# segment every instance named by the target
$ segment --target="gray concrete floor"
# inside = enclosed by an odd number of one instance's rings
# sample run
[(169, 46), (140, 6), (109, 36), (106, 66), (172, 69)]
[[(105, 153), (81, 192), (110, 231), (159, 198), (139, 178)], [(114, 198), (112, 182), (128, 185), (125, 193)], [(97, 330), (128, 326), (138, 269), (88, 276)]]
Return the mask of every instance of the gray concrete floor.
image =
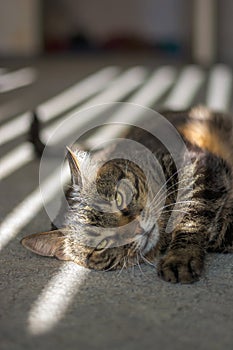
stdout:
[[(129, 271), (100, 273), (82, 269), (71, 263), (63, 263), (53, 259), (38, 257), (20, 247), (19, 241), (25, 234), (49, 228), (49, 219), (43, 210), (0, 252), (0, 350), (51, 349), (162, 349), (166, 350), (179, 349), (233, 349), (233, 255), (208, 255), (205, 272), (200, 281), (192, 285), (172, 285), (158, 279), (155, 267), (142, 266), (142, 271), (138, 268)], [(106, 64), (117, 63), (112, 59), (103, 61), (99, 57), (94, 63), (91, 59), (78, 61), (72, 59), (68, 62), (54, 60), (37, 62), (36, 65), (39, 69), (39, 79), (35, 85), (0, 97), (0, 108), (12, 102), (12, 115), (35, 106), (42, 101), (52, 96), (74, 82)], [(33, 161), (28, 166), (2, 181), (0, 206), (2, 219), (32, 190), (38, 185), (38, 161)], [(38, 333), (32, 332), (31, 325), (34, 321), (34, 328), (42, 329), (47, 321), (40, 317), (40, 307), (32, 316), (32, 311), (38, 303), (39, 298), (43, 310), (43, 302), (48, 319), (53, 316), (53, 325)], [(65, 281), (60, 281), (59, 286), (54, 290), (54, 278), (64, 266), (73, 283), (67, 293)], [(125, 67), (135, 63), (144, 63), (152, 67), (153, 59), (140, 58), (137, 62), (122, 58), (117, 60)], [(59, 307), (53, 313), (49, 306), (64, 291), (64, 295)], [(2, 113), (2, 121), (10, 116)], [(50, 284), (50, 294), (45, 292)], [(40, 298), (45, 294), (45, 299), (41, 302)], [(19, 101), (20, 109), (14, 102)], [(67, 301), (66, 306), (62, 312), (63, 305)]]

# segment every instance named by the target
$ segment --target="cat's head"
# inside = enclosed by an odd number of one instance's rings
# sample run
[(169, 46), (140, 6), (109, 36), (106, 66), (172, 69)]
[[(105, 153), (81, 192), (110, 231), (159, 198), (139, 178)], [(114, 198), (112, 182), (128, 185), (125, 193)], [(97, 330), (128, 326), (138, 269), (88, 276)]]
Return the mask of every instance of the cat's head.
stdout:
[(67, 192), (68, 210), (62, 214), (62, 228), (53, 231), (26, 236), (22, 241), (23, 246), (38, 254), (45, 256), (55, 256), (62, 260), (71, 260), (90, 268), (103, 270), (120, 267), (124, 265), (129, 266), (135, 264), (156, 245), (158, 237), (158, 228), (155, 220), (149, 215), (148, 200), (149, 189), (144, 171), (135, 163), (126, 159), (115, 158), (106, 161), (104, 156), (97, 153), (93, 154), (80, 151), (73, 151), (68, 148), (67, 156), (70, 167), (72, 184)]

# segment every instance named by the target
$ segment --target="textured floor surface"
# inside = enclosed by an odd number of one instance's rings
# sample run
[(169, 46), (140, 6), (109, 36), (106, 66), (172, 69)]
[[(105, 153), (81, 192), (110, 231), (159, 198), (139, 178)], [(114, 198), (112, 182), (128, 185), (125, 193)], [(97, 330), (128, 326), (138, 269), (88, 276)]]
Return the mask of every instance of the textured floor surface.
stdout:
[[(35, 159), (30, 159), (27, 163), (11, 171), (7, 176), (4, 168), (1, 184), (0, 215), (1, 219), (0, 236), (0, 350), (43, 349), (149, 349), (206, 349), (233, 349), (233, 255), (208, 255), (204, 274), (200, 281), (192, 285), (172, 285), (162, 281), (157, 277), (156, 266), (144, 266), (127, 271), (105, 273), (89, 271), (72, 263), (63, 263), (53, 259), (39, 257), (23, 249), (18, 242), (27, 233), (36, 232), (49, 228), (49, 218), (40, 204), (30, 218), (28, 214), (35, 204), (26, 201), (24, 208), (19, 209), (19, 205), (38, 187), (38, 178), (39, 162)], [(114, 64), (124, 71), (136, 64), (141, 64), (148, 70), (147, 74), (159, 67), (152, 58), (127, 59), (110, 57), (104, 59), (97, 57), (95, 61), (91, 59), (48, 60), (31, 63), (38, 71), (37, 81), (32, 85), (0, 95), (0, 120), (3, 126), (25, 111), (32, 109), (80, 80), (106, 66)], [(208, 97), (209, 84), (215, 84), (216, 75), (206, 72), (193, 71), (193, 66), (183, 87), (184, 101), (178, 92), (178, 102), (185, 107), (197, 102), (213, 104), (213, 98)], [(229, 89), (218, 99), (214, 98), (214, 103), (221, 109), (231, 111), (232, 91), (229, 67), (219, 66), (217, 71), (221, 79), (217, 80), (222, 92), (227, 85)], [(19, 147), (26, 138), (26, 132), (1, 145), (1, 157), (8, 156), (11, 151)], [(173, 105), (176, 86), (183, 69), (177, 68), (177, 77), (171, 86), (152, 107), (162, 104), (173, 92)], [(196, 84), (196, 89), (187, 97), (187, 90)], [(7, 67), (13, 69), (18, 67), (13, 63)], [(198, 77), (197, 82), (192, 82), (193, 76)], [(24, 61), (19, 67), (26, 66)], [(10, 169), (5, 161), (4, 166)], [(131, 91), (125, 98), (132, 95)], [(216, 94), (212, 88), (211, 93)]]

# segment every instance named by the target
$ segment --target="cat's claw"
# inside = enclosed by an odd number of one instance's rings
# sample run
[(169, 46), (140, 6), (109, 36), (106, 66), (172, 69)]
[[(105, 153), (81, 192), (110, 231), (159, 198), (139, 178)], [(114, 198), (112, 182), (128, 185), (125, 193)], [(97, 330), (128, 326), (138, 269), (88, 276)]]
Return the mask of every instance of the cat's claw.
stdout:
[(199, 280), (203, 269), (203, 259), (199, 257), (194, 256), (190, 256), (190, 254), (179, 254), (176, 252), (169, 252), (166, 256), (161, 259), (158, 265), (158, 276), (164, 280), (168, 282), (175, 283), (192, 283)]

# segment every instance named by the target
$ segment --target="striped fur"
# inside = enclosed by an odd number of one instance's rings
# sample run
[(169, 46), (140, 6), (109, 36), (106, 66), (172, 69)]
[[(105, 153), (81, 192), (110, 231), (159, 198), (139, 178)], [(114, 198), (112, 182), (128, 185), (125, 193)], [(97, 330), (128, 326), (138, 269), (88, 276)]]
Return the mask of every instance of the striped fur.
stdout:
[[(131, 266), (145, 262), (152, 264), (159, 254), (164, 254), (158, 264), (158, 275), (165, 280), (172, 282), (190, 283), (199, 279), (204, 268), (204, 258), (207, 251), (228, 253), (233, 251), (233, 227), (232, 154), (232, 124), (229, 117), (210, 111), (202, 106), (185, 112), (167, 112), (163, 114), (176, 127), (188, 147), (192, 163), (184, 164), (182, 172), (178, 173), (174, 160), (164, 147), (158, 144), (149, 133), (137, 128), (132, 129), (126, 137), (143, 144), (155, 154), (164, 173), (167, 191), (165, 198), (159, 186), (160, 171), (153, 170), (152, 181), (148, 187), (144, 170), (147, 166), (146, 159), (144, 167), (140, 168), (133, 162), (122, 159), (106, 161), (113, 150), (106, 150), (99, 155), (83, 154), (83, 152), (68, 150), (68, 157), (71, 167), (72, 185), (67, 191), (68, 208), (58, 215), (62, 228), (53, 227), (55, 230), (45, 234), (30, 235), (22, 240), (22, 244), (27, 248), (41, 255), (54, 256), (66, 260), (71, 260), (86, 267), (101, 270), (106, 270)], [(167, 229), (171, 214), (177, 212), (172, 230)], [(177, 200), (179, 184), (184, 187), (183, 196)], [(188, 173), (192, 173), (192, 184), (188, 177)]]

